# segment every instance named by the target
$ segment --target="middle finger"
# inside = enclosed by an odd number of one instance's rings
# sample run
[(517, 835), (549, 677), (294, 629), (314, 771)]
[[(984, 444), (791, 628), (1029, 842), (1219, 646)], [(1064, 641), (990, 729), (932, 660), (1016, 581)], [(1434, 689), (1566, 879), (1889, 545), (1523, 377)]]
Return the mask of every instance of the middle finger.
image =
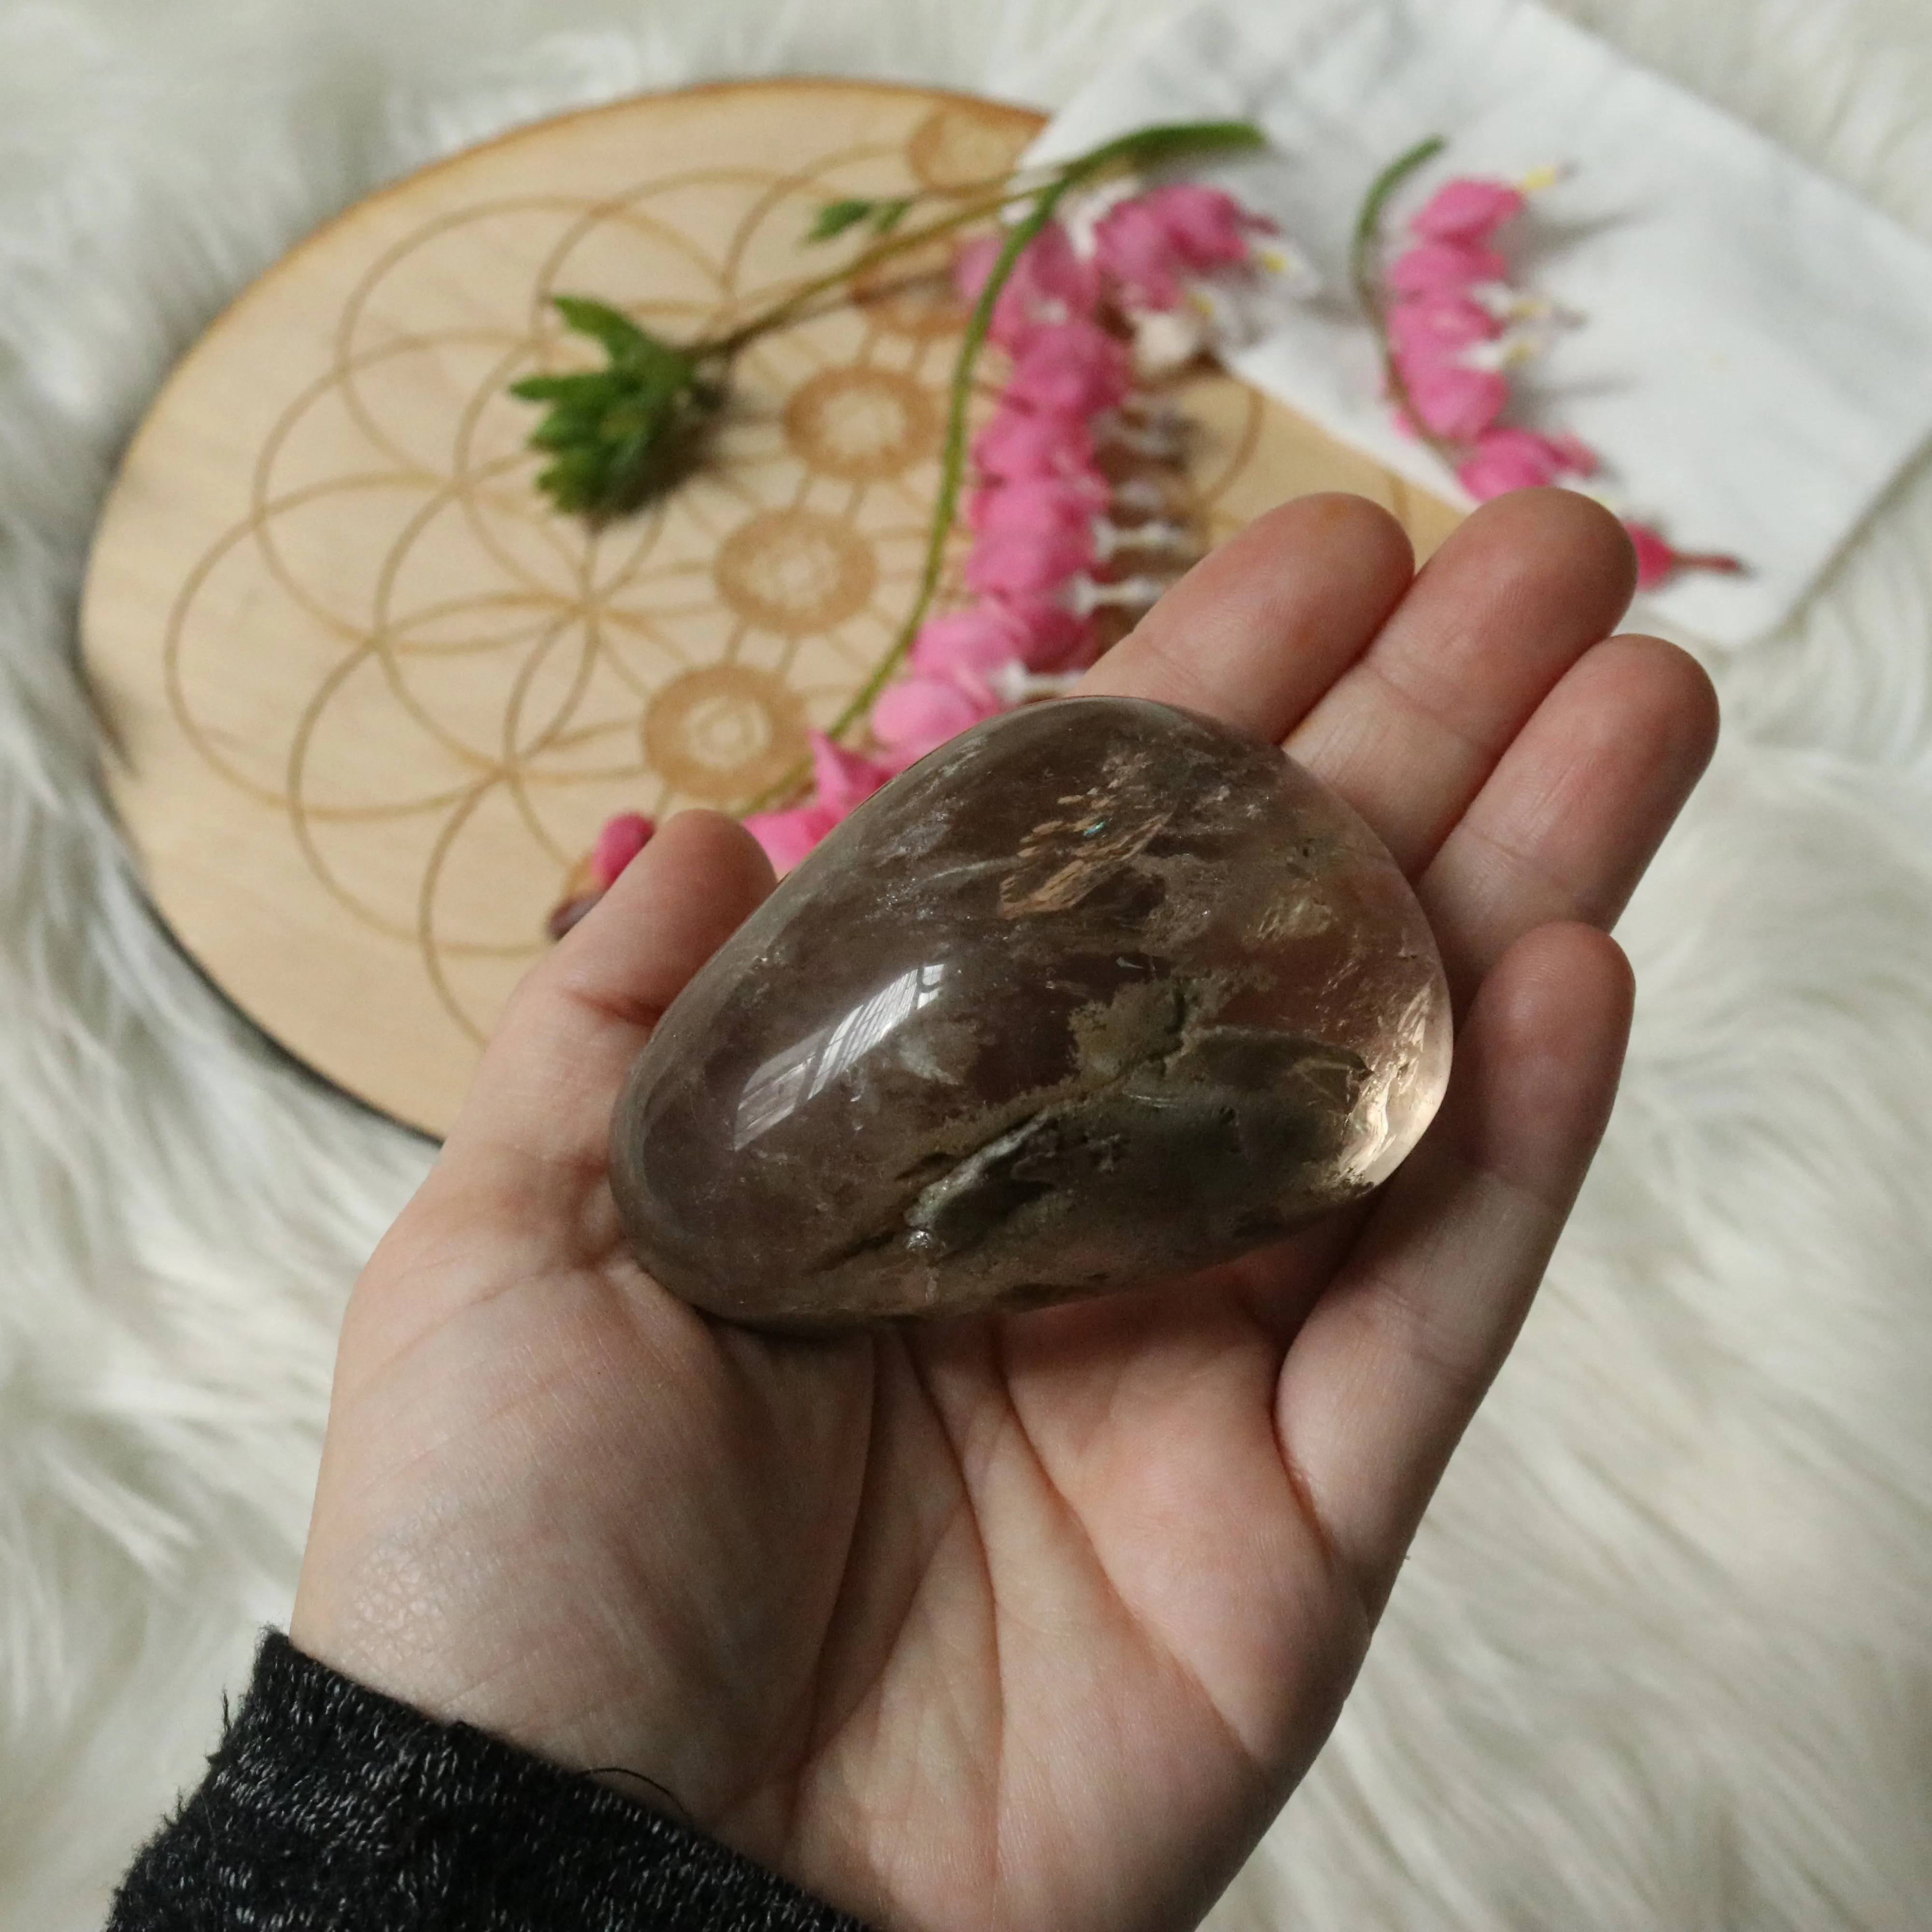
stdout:
[(1610, 632), (1633, 589), (1634, 561), (1628, 540), (1607, 511), (1574, 493), (1546, 489), (1516, 492), (1481, 507), (1456, 529), (1420, 573), (1364, 654), (1330, 686), (1288, 736), (1286, 748), (1362, 814), (1412, 879), (1422, 872), (1524, 724), (1574, 662)]

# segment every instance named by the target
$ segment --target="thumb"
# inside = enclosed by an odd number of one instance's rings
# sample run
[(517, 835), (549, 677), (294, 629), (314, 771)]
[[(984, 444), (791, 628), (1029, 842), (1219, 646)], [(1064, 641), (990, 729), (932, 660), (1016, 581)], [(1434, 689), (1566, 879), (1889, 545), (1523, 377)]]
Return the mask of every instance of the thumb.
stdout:
[(629, 1066), (668, 1004), (697, 970), (772, 888), (773, 873), (757, 843), (734, 820), (717, 812), (691, 811), (671, 818), (620, 875), (598, 904), (520, 983), (508, 1004), (445, 1149), (444, 1166), (490, 1150), (499, 1158), (602, 1176), (611, 1110)]

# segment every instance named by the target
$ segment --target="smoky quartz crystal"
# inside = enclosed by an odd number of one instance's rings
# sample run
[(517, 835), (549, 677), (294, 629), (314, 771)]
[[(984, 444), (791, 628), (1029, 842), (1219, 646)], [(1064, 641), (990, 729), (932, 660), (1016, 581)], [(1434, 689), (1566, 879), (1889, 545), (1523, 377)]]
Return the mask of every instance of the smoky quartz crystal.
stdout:
[(1156, 1283), (1272, 1240), (1374, 1187), (1412, 1148), (1438, 1106), (1449, 1071), (1450, 1007), (1438, 955), (1420, 906), (1388, 853), (1351, 809), (1278, 749), (1201, 716), (1142, 700), (1069, 698), (992, 718), (940, 748), (859, 808), (789, 875), (676, 998), (633, 1069), (614, 1120), (611, 1181), (632, 1251), (664, 1287), (712, 1314), (758, 1326), (804, 1329), (1038, 1305)]

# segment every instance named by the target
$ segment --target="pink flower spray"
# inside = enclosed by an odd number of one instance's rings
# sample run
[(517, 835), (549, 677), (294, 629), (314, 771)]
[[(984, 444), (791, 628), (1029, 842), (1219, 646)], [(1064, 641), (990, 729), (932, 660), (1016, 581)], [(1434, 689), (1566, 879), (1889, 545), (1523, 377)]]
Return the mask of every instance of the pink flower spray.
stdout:
[[(1504, 318), (1534, 313), (1538, 307), (1508, 286), (1507, 259), (1493, 244), (1497, 232), (1520, 215), (1538, 180), (1522, 184), (1465, 176), (1445, 182), (1406, 224), (1409, 239), (1376, 275), (1372, 262), (1383, 205), (1403, 178), (1442, 150), (1438, 140), (1423, 143), (1386, 169), (1372, 188), (1358, 228), (1354, 268), (1358, 296), (1378, 328), (1397, 423), (1430, 444), (1478, 502), (1515, 490), (1591, 476), (1599, 466), (1595, 453), (1572, 434), (1549, 434), (1504, 420), (1513, 399), (1504, 370), (1538, 348), (1534, 332), (1510, 329)], [(1682, 568), (1736, 572), (1738, 561), (1725, 555), (1676, 550), (1652, 526), (1626, 519), (1625, 526), (1637, 551), (1640, 587), (1652, 588)]]

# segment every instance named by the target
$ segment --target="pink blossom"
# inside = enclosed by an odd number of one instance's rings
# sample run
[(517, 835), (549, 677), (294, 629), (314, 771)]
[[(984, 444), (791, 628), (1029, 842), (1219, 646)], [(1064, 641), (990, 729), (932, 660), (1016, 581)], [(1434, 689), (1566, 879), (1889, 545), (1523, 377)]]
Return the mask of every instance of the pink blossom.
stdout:
[(1120, 403), (1132, 387), (1131, 356), (1125, 344), (1095, 323), (1078, 320), (1034, 331), (1017, 355), (1005, 392), (1006, 400), (1042, 414), (1085, 420)]
[(1054, 586), (1042, 586), (1035, 590), (1010, 592), (986, 601), (1018, 626), (1026, 640), (1018, 654), (1020, 661), (1031, 670), (1059, 670), (1076, 662), (1084, 662), (1096, 640), (1091, 625), (1060, 601)]
[(1551, 438), (1522, 428), (1501, 427), (1488, 429), (1476, 440), (1474, 452), (1457, 469), (1458, 478), (1472, 496), (1482, 501), (1515, 489), (1544, 486), (1567, 473), (1580, 473), (1594, 464), (1594, 454), (1572, 436)]
[[(1052, 221), (1020, 253), (995, 304), (988, 333), (993, 341), (1012, 352), (1037, 328), (1092, 316), (1099, 302), (1099, 279), (1094, 264), (1079, 259), (1064, 226)], [(964, 245), (955, 259), (955, 284), (963, 301), (976, 303), (1004, 244), (1002, 237), (987, 236)]]
[(760, 846), (776, 872), (782, 875), (795, 866), (838, 822), (837, 816), (814, 802), (781, 811), (748, 814), (741, 822)]
[(814, 795), (802, 805), (777, 812), (748, 814), (742, 822), (764, 849), (776, 870), (782, 873), (791, 868), (849, 812), (893, 775), (891, 768), (880, 762), (843, 748), (820, 732), (811, 733)]
[(1501, 279), (1507, 269), (1504, 258), (1493, 250), (1460, 242), (1423, 242), (1401, 252), (1390, 266), (1386, 278), (1389, 289), (1403, 297), (1460, 296), (1474, 284)]
[(1135, 306), (1158, 310), (1173, 310), (1182, 302), (1181, 276), (1248, 260), (1247, 232), (1264, 225), (1222, 191), (1191, 183), (1161, 187), (1115, 205), (1095, 226), (1094, 240), (1096, 262)]
[(1697, 568), (1728, 574), (1736, 574), (1743, 568), (1737, 557), (1715, 553), (1687, 553), (1678, 551), (1652, 526), (1633, 519), (1624, 519), (1624, 526), (1636, 553), (1638, 588), (1651, 589), (1682, 568)]
[(1044, 528), (1078, 530), (1086, 527), (1106, 502), (1106, 490), (1102, 484), (1097, 500), (1091, 484), (1073, 478), (1048, 477), (994, 482), (974, 492), (968, 502), (965, 520), (969, 528), (982, 532)]
[(1043, 591), (982, 597), (971, 604), (926, 622), (914, 642), (909, 660), (913, 668), (926, 675), (982, 680), (1001, 664), (1017, 661), (1030, 670), (1058, 670), (1090, 641), (1090, 627), (1053, 596)]
[(1267, 218), (1246, 208), (1227, 192), (1194, 183), (1181, 182), (1156, 188), (1137, 198), (1142, 205), (1153, 210), (1166, 225), (1174, 248), (1190, 266), (1198, 269), (1245, 262), (1250, 253), (1247, 236), (1252, 232), (1274, 232), (1275, 224)]
[(1496, 372), (1472, 369), (1447, 357), (1424, 357), (1412, 354), (1398, 357), (1398, 364), (1405, 387), (1424, 428), (1432, 435), (1456, 442), (1474, 442), (1494, 422), (1508, 400), (1506, 380)]
[(1531, 431), (1518, 429), (1492, 429), (1479, 438), (1473, 454), (1457, 467), (1457, 476), (1470, 494), (1481, 501), (1520, 488), (1540, 487), (1553, 482), (1565, 467), (1560, 454), (1545, 438)]
[(1096, 259), (1133, 305), (1159, 311), (1178, 308), (1184, 296), (1178, 275), (1184, 266), (1156, 212), (1148, 207), (1144, 197), (1118, 204), (1096, 226), (1094, 235)]
[(1046, 416), (1003, 403), (971, 444), (971, 456), (978, 471), (988, 478), (1001, 479), (1060, 475), (1100, 478), (1093, 461), (1093, 436), (1086, 422), (1062, 415)]
[(882, 766), (861, 754), (844, 748), (822, 733), (814, 731), (810, 735), (817, 799), (842, 817), (885, 782), (891, 774)]
[(1082, 571), (1093, 560), (1094, 546), (1092, 532), (1050, 528), (986, 532), (976, 542), (965, 564), (964, 574), (968, 586), (980, 595), (1001, 597), (1051, 590)]
[(1387, 318), (1389, 335), (1399, 352), (1426, 354), (1433, 350), (1458, 348), (1500, 334), (1503, 323), (1481, 305), (1458, 294), (1438, 292), (1397, 303), (1389, 310)]
[(1000, 708), (998, 699), (982, 683), (974, 690), (952, 679), (913, 676), (890, 683), (877, 699), (871, 718), (872, 731), (896, 766), (903, 767)]
[(1654, 528), (1637, 521), (1627, 520), (1624, 526), (1636, 551), (1638, 587), (1651, 588), (1672, 573), (1676, 564), (1676, 552)]
[(651, 820), (636, 813), (619, 814), (608, 820), (601, 830), (590, 856), (590, 872), (599, 887), (607, 890), (652, 836), (656, 827)]
[(1462, 177), (1444, 184), (1408, 222), (1409, 231), (1426, 241), (1462, 244), (1480, 242), (1522, 208), (1526, 197), (1519, 188), (1504, 182)]
[(1027, 628), (1005, 605), (988, 599), (926, 622), (914, 639), (908, 658), (912, 669), (926, 676), (980, 681), (1000, 664), (1024, 658), (1030, 640)]
[(1561, 455), (1565, 471), (1576, 476), (1588, 476), (1594, 473), (1600, 465), (1597, 452), (1573, 434), (1566, 431), (1558, 434), (1550, 439), (1552, 448)]

